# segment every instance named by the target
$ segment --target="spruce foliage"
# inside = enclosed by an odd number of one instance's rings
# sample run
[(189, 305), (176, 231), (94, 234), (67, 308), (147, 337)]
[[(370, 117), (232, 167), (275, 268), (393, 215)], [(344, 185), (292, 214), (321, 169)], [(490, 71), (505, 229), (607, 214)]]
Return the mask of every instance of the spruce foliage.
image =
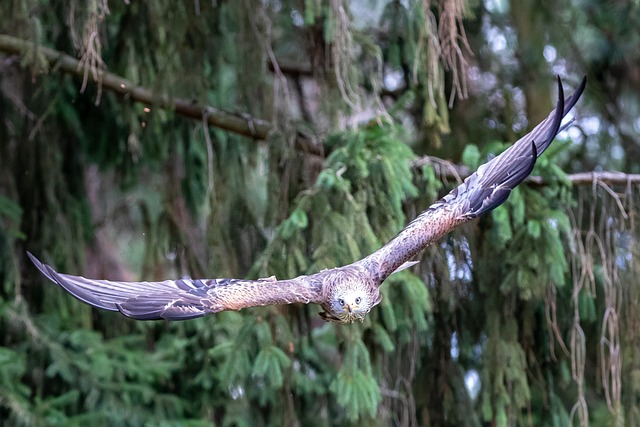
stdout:
[[(331, 425), (539, 426), (640, 424), (640, 336), (637, 214), (640, 204), (637, 185), (611, 186), (597, 180), (587, 186), (572, 186), (566, 172), (614, 168), (637, 173), (637, 3), (601, 5), (459, 1), (333, 1), (143, 2), (7, 0), (0, 9), (0, 426), (115, 425), (204, 426)], [(26, 249), (66, 272), (122, 280), (160, 280), (170, 277), (292, 277), (349, 263), (373, 252), (459, 181), (455, 178), (503, 150), (551, 108), (552, 73), (560, 73), (569, 88), (589, 69), (589, 90), (575, 124), (539, 160), (533, 174), (542, 178), (519, 186), (501, 208), (447, 236), (420, 255), (418, 267), (391, 276), (382, 287), (383, 300), (361, 324), (338, 325), (322, 322), (315, 306), (278, 306), (223, 313), (183, 323), (135, 322), (114, 313), (95, 311), (46, 281), (26, 262)], [(126, 89), (110, 83), (109, 76), (129, 85)]]

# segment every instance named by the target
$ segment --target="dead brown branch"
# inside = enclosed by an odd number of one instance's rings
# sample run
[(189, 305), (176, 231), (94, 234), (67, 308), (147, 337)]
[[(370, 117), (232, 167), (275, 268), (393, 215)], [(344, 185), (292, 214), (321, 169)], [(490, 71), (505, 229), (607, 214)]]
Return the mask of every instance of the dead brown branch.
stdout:
[[(86, 74), (82, 63), (73, 57), (52, 49), (37, 45), (35, 43), (6, 35), (0, 35), (0, 51), (10, 54), (15, 54), (23, 56), (34, 55), (43, 57), (53, 70), (58, 70), (87, 79), (94, 83), (100, 84), (103, 89), (107, 89), (120, 94), (124, 97), (145, 104), (162, 108), (171, 109), (184, 116), (200, 120), (205, 117), (209, 125), (234, 133), (258, 140), (265, 140), (275, 130), (270, 122), (243, 114), (236, 114), (224, 111), (211, 106), (200, 105), (192, 100), (187, 100), (156, 93), (147, 88), (139, 86), (118, 75), (97, 68), (93, 73)], [(296, 147), (302, 151), (318, 155), (322, 154), (322, 148), (315, 145), (302, 136), (297, 136), (296, 141)]]

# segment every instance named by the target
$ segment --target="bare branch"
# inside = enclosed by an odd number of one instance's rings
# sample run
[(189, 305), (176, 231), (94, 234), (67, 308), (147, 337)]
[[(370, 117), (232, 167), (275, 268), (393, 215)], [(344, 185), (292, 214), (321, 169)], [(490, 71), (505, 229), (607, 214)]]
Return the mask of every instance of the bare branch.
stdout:
[[(139, 86), (118, 75), (102, 70), (96, 69), (94, 73), (85, 74), (83, 64), (78, 60), (68, 55), (52, 49), (37, 45), (35, 43), (6, 35), (0, 35), (0, 51), (25, 56), (32, 54), (41, 55), (51, 66), (54, 71), (58, 69), (70, 74), (85, 78), (94, 83), (101, 85), (103, 89), (107, 89), (139, 102), (149, 105), (173, 110), (177, 113), (187, 117), (201, 120), (205, 117), (209, 125), (258, 140), (265, 140), (275, 130), (271, 123), (245, 114), (235, 114), (209, 106), (198, 105), (195, 101), (171, 97), (165, 94), (157, 94), (146, 88)], [(317, 155), (322, 155), (322, 148), (313, 144), (307, 139), (300, 135), (296, 139), (296, 147), (304, 152)]]
[[(611, 185), (619, 185), (640, 184), (640, 174), (629, 174), (613, 171), (604, 171), (602, 172), (583, 172), (567, 175), (570, 182), (574, 185), (590, 185), (596, 183)], [(541, 176), (532, 176), (527, 181), (534, 185), (549, 185)]]
[[(568, 180), (574, 185), (592, 185), (593, 183), (611, 185), (621, 185), (640, 184), (640, 174), (629, 174), (613, 171), (604, 171), (602, 172), (583, 172), (567, 175)], [(460, 182), (469, 176), (472, 172), (468, 167), (452, 163), (434, 156), (424, 156), (413, 162), (413, 167), (417, 168), (425, 165), (429, 165), (434, 167), (440, 179), (444, 181), (449, 180)], [(544, 186), (550, 183), (540, 176), (530, 176), (525, 182), (535, 186)]]

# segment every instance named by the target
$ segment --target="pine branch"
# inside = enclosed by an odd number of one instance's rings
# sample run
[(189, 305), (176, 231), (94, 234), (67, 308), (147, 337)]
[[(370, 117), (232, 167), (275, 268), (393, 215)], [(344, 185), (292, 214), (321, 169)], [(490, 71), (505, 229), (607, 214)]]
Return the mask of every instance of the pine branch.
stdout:
[[(6, 35), (0, 35), (0, 51), (10, 54), (15, 54), (25, 57), (30, 55), (41, 56), (50, 65), (53, 70), (59, 70), (80, 77), (88, 79), (97, 84), (100, 88), (110, 90), (138, 102), (149, 105), (173, 110), (177, 113), (184, 116), (200, 120), (206, 118), (208, 125), (258, 140), (265, 140), (275, 130), (271, 123), (245, 114), (235, 114), (209, 106), (198, 105), (195, 101), (171, 97), (165, 94), (157, 94), (147, 88), (139, 86), (116, 74), (97, 69), (88, 69), (89, 65), (61, 52), (38, 45), (32, 42)], [(301, 135), (297, 135), (295, 143), (298, 149), (304, 152), (317, 155), (322, 154), (322, 148), (312, 143)]]
[[(596, 183), (621, 186), (640, 184), (640, 174), (630, 174), (614, 171), (594, 172), (583, 172), (567, 175), (567, 179), (575, 186), (582, 185), (588, 185)], [(442, 181), (456, 181), (460, 182), (469, 176), (472, 172), (467, 166), (455, 164), (449, 161), (433, 156), (424, 156), (413, 162), (414, 169), (425, 165), (429, 165), (435, 168), (437, 174)], [(550, 183), (540, 176), (531, 176), (524, 182), (537, 186), (544, 186)]]

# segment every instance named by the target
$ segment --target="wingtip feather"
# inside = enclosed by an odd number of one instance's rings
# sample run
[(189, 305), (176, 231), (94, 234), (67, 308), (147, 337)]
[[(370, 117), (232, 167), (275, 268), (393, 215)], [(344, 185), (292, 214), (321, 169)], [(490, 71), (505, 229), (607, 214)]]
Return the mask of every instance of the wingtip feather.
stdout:
[[(586, 77), (582, 79), (580, 84), (569, 98), (565, 99), (563, 85), (558, 75), (557, 79), (558, 89), (558, 99), (554, 111), (528, 134), (501, 155), (479, 168), (478, 176), (466, 193), (469, 204), (469, 210), (464, 216), (468, 218), (473, 218), (488, 212), (500, 205), (507, 199), (512, 189), (522, 182), (533, 170), (536, 160), (548, 147), (561, 129), (562, 119), (575, 104), (584, 90), (586, 83)], [(524, 145), (527, 139), (531, 139), (532, 149), (528, 154)]]
[(115, 306), (105, 304), (94, 295), (80, 286), (79, 286), (59, 273), (51, 266), (42, 262), (27, 250), (27, 255), (35, 266), (45, 277), (65, 290), (77, 299), (90, 305), (112, 311), (116, 311), (117, 310)]

